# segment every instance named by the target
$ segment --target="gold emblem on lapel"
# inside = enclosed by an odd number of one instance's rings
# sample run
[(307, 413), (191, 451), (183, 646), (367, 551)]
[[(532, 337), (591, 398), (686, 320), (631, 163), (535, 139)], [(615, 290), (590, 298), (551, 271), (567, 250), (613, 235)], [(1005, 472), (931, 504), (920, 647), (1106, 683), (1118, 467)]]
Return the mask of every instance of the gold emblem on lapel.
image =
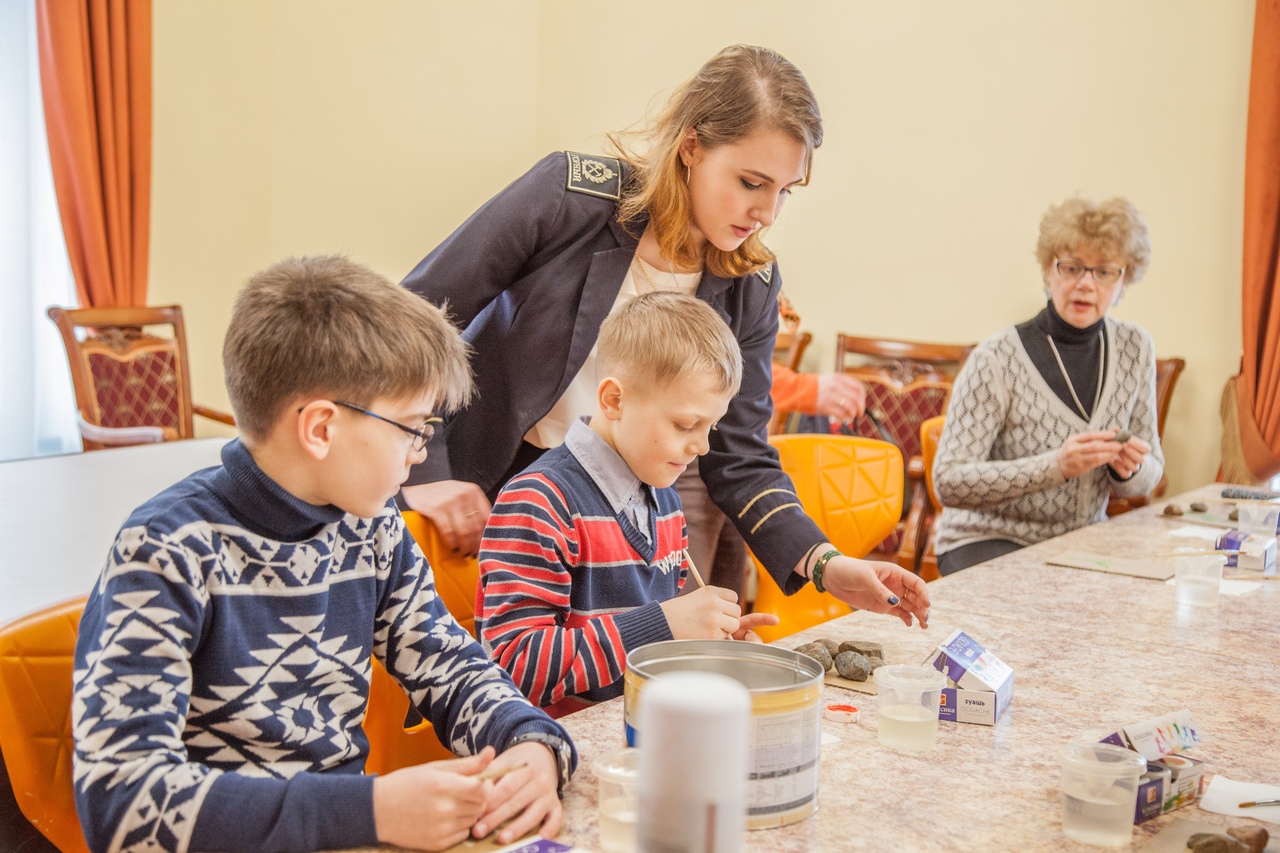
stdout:
[(771, 262), (759, 270), (757, 274), (766, 284), (770, 284), (772, 278), (775, 262)]
[(568, 170), (567, 190), (615, 200), (620, 197), (621, 173), (620, 161), (614, 158), (588, 156), (573, 152), (566, 151)]

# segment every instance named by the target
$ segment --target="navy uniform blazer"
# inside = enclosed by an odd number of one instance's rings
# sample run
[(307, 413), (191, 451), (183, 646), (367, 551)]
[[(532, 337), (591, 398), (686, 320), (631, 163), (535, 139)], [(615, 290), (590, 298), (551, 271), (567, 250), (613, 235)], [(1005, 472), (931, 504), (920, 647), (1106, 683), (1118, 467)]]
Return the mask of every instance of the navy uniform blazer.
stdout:
[[(407, 485), (455, 478), (476, 483), (488, 493), (500, 484), (529, 429), (548, 412), (580, 370), (620, 290), (646, 223), (640, 220), (625, 228), (617, 221), (617, 199), (627, 165), (610, 158), (559, 152), (549, 155), (478, 210), (406, 276), (404, 286), (445, 309), (474, 349), (473, 364), (478, 394), (470, 406), (448, 419), (429, 446), (428, 460), (413, 469)], [(744, 364), (742, 387), (709, 439), (710, 449), (698, 465), (711, 497), (740, 530), (746, 542), (788, 593), (804, 584), (791, 570), (812, 546), (827, 539), (801, 509), (791, 481), (781, 469), (776, 451), (766, 441), (771, 413), (771, 362), (778, 326), (777, 298), (782, 282), (775, 268), (731, 280), (704, 272), (696, 295), (722, 315), (740, 343)]]

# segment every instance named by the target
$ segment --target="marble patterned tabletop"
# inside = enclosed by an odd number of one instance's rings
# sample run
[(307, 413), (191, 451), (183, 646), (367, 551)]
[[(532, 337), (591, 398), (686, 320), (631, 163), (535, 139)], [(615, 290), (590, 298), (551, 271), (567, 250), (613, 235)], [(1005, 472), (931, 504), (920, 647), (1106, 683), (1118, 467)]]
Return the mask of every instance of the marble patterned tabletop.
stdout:
[[(930, 628), (906, 628), (899, 620), (858, 612), (778, 641), (789, 648), (819, 637), (882, 641), (888, 662), (919, 662), (954, 629), (963, 629), (1014, 668), (1016, 678), (1013, 702), (994, 727), (941, 722), (935, 749), (921, 754), (901, 753), (878, 745), (875, 698), (827, 685), (822, 702), (851, 702), (864, 709), (860, 723), (822, 722), (824, 734), (836, 740), (822, 746), (818, 813), (794, 825), (747, 833), (745, 849), (762, 853), (821, 851), (1090, 850), (1061, 834), (1058, 748), (1072, 739), (1101, 737), (1121, 726), (1189, 707), (1202, 728), (1203, 740), (1193, 754), (1205, 761), (1206, 775), (1221, 774), (1238, 781), (1280, 783), (1276, 744), (1280, 744), (1280, 637), (1275, 615), (1280, 609), (1280, 581), (1272, 581), (1210, 609), (1176, 605), (1172, 588), (1158, 581), (1046, 565), (1044, 559), (1067, 549), (1141, 557), (1168, 550), (1177, 524), (1157, 515), (1165, 501), (933, 582)], [(582, 759), (565, 796), (565, 825), (559, 840), (597, 851), (596, 782), (590, 759), (623, 744), (622, 702), (617, 699), (564, 718)], [(1192, 806), (1134, 827), (1133, 850), (1179, 816), (1222, 826), (1250, 822), (1206, 812)], [(1177, 499), (1183, 502), (1218, 494), (1208, 487)]]

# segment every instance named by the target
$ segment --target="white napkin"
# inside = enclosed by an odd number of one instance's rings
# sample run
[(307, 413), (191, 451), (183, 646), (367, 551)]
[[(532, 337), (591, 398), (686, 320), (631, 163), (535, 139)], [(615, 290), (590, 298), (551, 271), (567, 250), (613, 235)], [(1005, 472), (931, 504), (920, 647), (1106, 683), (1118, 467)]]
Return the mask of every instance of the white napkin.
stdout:
[(1169, 535), (1173, 537), (1197, 539), (1216, 543), (1221, 533), (1220, 529), (1199, 525), (1186, 525), (1169, 531)]
[(1257, 806), (1246, 808), (1239, 808), (1238, 804), (1242, 802), (1280, 798), (1280, 786), (1267, 784), (1238, 782), (1217, 774), (1212, 779), (1199, 804), (1200, 809), (1220, 814), (1253, 818), (1271, 823), (1280, 824), (1280, 804), (1267, 806)]

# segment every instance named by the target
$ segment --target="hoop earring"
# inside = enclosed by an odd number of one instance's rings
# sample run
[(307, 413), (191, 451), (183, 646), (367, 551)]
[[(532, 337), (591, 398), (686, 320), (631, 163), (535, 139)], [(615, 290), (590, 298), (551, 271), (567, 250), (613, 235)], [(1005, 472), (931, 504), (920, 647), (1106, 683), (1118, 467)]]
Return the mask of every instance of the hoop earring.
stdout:
[(689, 185), (691, 169), (687, 164), (684, 167), (684, 178), (687, 187)]
[(1044, 295), (1047, 300), (1051, 300), (1052, 298), (1050, 289), (1047, 285), (1044, 289)]

